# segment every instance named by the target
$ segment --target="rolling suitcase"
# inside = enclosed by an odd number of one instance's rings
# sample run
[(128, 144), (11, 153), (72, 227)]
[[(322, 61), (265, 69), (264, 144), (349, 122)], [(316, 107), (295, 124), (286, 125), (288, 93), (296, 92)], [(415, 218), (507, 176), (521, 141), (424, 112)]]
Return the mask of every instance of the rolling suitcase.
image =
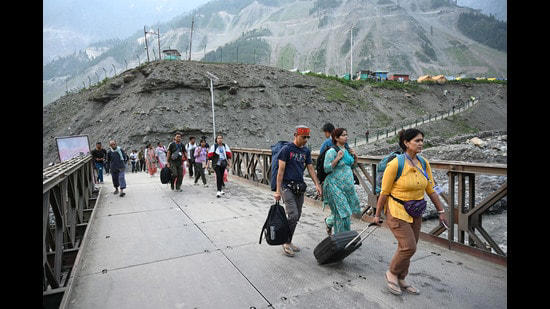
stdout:
[[(314, 255), (320, 265), (324, 264), (333, 263), (342, 260), (361, 246), (363, 240), (367, 238), (378, 226), (374, 223), (370, 223), (359, 235), (356, 231), (348, 231), (329, 236), (319, 243), (314, 250)], [(373, 225), (375, 226), (362, 240), (360, 236)]]

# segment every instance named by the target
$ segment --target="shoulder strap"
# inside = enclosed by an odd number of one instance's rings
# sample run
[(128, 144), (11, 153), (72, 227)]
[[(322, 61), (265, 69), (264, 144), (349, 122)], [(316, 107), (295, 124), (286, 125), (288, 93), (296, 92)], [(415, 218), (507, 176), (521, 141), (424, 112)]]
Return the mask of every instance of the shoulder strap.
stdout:
[(417, 155), (418, 160), (420, 161), (424, 171), (427, 173), (427, 165), (425, 160), (419, 155)]
[(398, 163), (398, 167), (397, 174), (395, 180), (396, 181), (398, 180), (401, 175), (404, 168), (405, 162), (405, 158), (403, 154), (399, 154), (398, 156), (397, 154)]

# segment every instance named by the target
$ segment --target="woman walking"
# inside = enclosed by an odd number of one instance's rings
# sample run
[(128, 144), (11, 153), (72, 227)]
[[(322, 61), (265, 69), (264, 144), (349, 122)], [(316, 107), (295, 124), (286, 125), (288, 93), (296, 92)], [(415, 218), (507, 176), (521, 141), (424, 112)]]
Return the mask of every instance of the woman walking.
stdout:
[[(426, 203), (423, 199), (425, 191), (439, 212), (439, 221), (445, 222), (444, 210), (435, 190), (431, 167), (427, 160), (418, 155), (422, 150), (424, 134), (415, 128), (399, 131), (399, 145), (405, 153), (398, 156), (387, 164), (382, 180), (380, 197), (378, 199), (374, 222), (379, 223), (381, 211), (384, 209), (387, 224), (398, 242), (398, 247), (385, 274), (388, 289), (392, 294), (402, 295), (402, 289), (412, 294), (419, 294), (419, 290), (405, 281), (409, 268), (411, 259), (416, 250), (422, 219), (422, 213), (425, 208)], [(398, 166), (402, 166), (402, 173), (396, 181)]]
[(343, 128), (337, 128), (331, 133), (333, 146), (326, 152), (324, 162), (324, 169), (327, 175), (323, 183), (324, 206), (329, 205), (332, 215), (325, 219), (328, 232), (334, 227), (334, 234), (351, 230), (350, 229), (352, 213), (361, 214), (359, 199), (355, 190), (353, 174), (351, 167), (357, 159), (354, 149), (346, 149), (346, 145), (348, 138), (347, 130)]
[(157, 161), (157, 157), (156, 156), (155, 151), (152, 146), (152, 144), (148, 144), (146, 149), (146, 162), (148, 173), (149, 173), (151, 177), (153, 177), (157, 170), (157, 166), (156, 165)]
[(206, 141), (203, 139), (200, 140), (199, 147), (194, 148), (195, 170), (195, 178), (194, 185), (198, 185), (199, 178), (202, 178), (203, 186), (206, 187), (208, 186), (206, 182), (205, 170), (207, 163), (207, 157), (208, 149), (206, 145)]
[(156, 157), (158, 158), (159, 168), (161, 169), (166, 165), (167, 161), (166, 154), (167, 150), (166, 149), (162, 144), (161, 142), (158, 142), (157, 147), (155, 150)]
[(225, 169), (230, 167), (228, 159), (231, 159), (231, 150), (227, 145), (223, 143), (223, 136), (219, 134), (216, 138), (215, 144), (211, 146), (208, 155), (208, 159), (212, 161), (216, 175), (217, 192), (216, 196), (219, 198), (226, 193), (222, 190), (223, 184), (223, 178)]

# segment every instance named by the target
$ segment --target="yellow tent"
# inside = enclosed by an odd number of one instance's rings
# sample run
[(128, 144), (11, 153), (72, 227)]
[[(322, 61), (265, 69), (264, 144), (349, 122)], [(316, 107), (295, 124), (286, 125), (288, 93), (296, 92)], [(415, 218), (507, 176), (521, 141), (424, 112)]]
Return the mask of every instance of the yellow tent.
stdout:
[(434, 76), (433, 79), (435, 81), (439, 84), (443, 84), (447, 82), (447, 80), (444, 75), (436, 75), (438, 76)]
[(430, 75), (423, 75), (425, 76), (420, 76), (417, 80), (418, 83), (421, 83), (427, 81), (433, 81), (433, 80)]

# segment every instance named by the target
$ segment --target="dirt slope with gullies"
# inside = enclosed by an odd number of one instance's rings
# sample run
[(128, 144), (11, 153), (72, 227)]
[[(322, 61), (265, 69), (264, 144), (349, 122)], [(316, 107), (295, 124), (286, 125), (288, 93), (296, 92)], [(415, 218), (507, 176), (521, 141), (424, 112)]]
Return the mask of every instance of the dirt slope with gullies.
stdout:
[[(212, 119), (209, 80), (204, 76), (207, 71), (219, 77), (219, 81), (214, 84), (216, 132), (224, 134), (226, 143), (234, 147), (267, 148), (279, 140), (290, 140), (295, 125), (302, 124), (312, 128), (311, 146), (318, 149), (324, 138), (320, 130), (321, 126), (328, 121), (348, 129), (352, 141), (354, 137), (363, 138), (365, 130), (376, 131), (410, 122), (430, 114), (445, 112), (475, 96), (485, 107), (482, 113), (467, 117), (467, 126), (481, 130), (506, 130), (506, 85), (490, 84), (471, 84), (421, 85), (415, 88), (399, 89), (389, 89), (370, 84), (355, 89), (335, 81), (291, 72), (277, 68), (258, 65), (208, 63), (180, 61), (162, 61), (148, 63), (125, 72), (99, 85), (77, 93), (64, 96), (43, 109), (43, 165), (57, 161), (57, 151), (54, 137), (85, 134), (89, 136), (92, 148), (97, 140), (107, 144), (109, 139), (114, 139), (125, 149), (139, 149), (147, 143), (162, 142), (166, 145), (178, 130), (183, 132), (185, 141), (190, 136), (206, 135), (212, 143)], [(432, 130), (437, 131), (449, 128), (448, 123), (440, 127), (434, 122)], [(465, 127), (460, 121), (455, 125), (458, 130)]]

